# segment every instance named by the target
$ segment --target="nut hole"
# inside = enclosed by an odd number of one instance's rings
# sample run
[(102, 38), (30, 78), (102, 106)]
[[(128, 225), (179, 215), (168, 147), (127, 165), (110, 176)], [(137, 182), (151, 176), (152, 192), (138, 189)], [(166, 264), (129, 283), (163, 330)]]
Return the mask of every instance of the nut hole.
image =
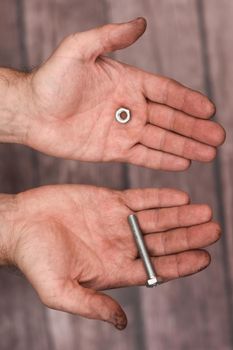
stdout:
[(120, 113), (120, 116), (124, 121), (127, 117), (127, 113), (124, 111)]

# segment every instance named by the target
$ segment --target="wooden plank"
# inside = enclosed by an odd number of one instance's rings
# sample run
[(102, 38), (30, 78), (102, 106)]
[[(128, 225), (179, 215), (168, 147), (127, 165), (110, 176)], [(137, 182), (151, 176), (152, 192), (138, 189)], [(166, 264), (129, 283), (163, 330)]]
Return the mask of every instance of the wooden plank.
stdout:
[[(127, 290), (116, 295), (123, 302), (130, 315), (130, 326), (126, 332), (118, 333), (95, 321), (83, 320), (52, 311), (44, 311), (31, 290), (23, 280), (1, 273), (0, 293), (3, 297), (0, 304), (1, 349), (62, 349), (66, 348), (73, 349), (79, 344), (79, 349), (110, 346), (114, 348), (180, 349), (184, 348), (213, 349), (231, 349), (230, 330), (231, 325), (227, 301), (224, 276), (225, 266), (221, 263), (223, 255), (222, 245), (218, 245), (212, 250), (214, 258), (213, 266), (198, 276), (182, 281), (173, 282), (154, 291), (140, 290), (143, 309), (147, 343), (144, 347), (140, 346), (140, 337), (145, 335), (137, 328), (139, 323), (133, 322), (137, 314), (133, 302), (137, 302), (135, 291)], [(146, 1), (121, 0), (117, 2), (107, 1), (110, 17), (115, 21), (119, 21), (143, 14), (149, 19), (149, 30), (144, 39), (130, 49), (121, 52), (118, 57), (130, 63), (139, 65), (143, 68), (171, 76), (198, 89), (203, 89), (205, 83), (203, 79), (204, 73), (197, 15), (195, 1)], [(85, 29), (105, 22), (106, 10), (98, 2), (78, 1), (73, 2), (33, 1), (25, 1), (27, 42), (29, 49), (29, 62), (31, 66), (36, 65), (50, 53), (55, 43), (67, 32)], [(221, 112), (221, 118), (229, 130), (232, 122), (228, 116), (232, 101), (229, 93), (232, 73), (229, 45), (231, 32), (232, 4), (225, 0), (220, 4), (215, 0), (206, 9), (211, 71), (214, 87), (214, 95)], [(195, 201), (208, 201), (217, 210), (213, 167), (195, 164), (186, 174), (165, 174), (129, 166), (132, 186), (173, 186), (182, 188), (190, 192)], [(40, 155), (38, 165), (40, 169), (38, 183), (73, 182), (86, 182), (101, 185), (108, 184), (118, 188), (125, 187), (121, 181), (112, 181), (112, 170), (120, 180), (124, 174), (123, 169), (117, 165), (88, 165), (76, 162), (61, 161)], [(32, 170), (30, 154), (26, 156), (27, 150), (17, 146), (1, 146), (0, 161), (1, 190), (7, 192), (17, 191), (35, 184), (35, 175)], [(1, 65), (21, 66), (19, 54), (12, 55), (12, 51), (19, 52), (17, 39), (15, 1), (2, 0), (0, 11), (0, 33), (4, 34), (4, 40), (0, 40), (0, 55)], [(232, 145), (229, 141), (223, 149), (221, 160), (225, 188), (224, 195), (224, 203), (226, 208), (227, 248), (231, 254), (232, 240), (232, 204), (231, 175)], [(31, 169), (31, 173), (25, 174), (25, 169)], [(5, 32), (11, 38), (6, 41)], [(48, 323), (49, 336), (45, 331)], [(65, 330), (63, 338), (61, 330)], [(197, 177), (201, 183), (196, 182)], [(198, 176), (201, 172), (202, 178)]]
[[(30, 68), (39, 64), (50, 55), (54, 48), (64, 36), (73, 32), (86, 30), (86, 29), (104, 24), (106, 20), (105, 8), (104, 3), (96, 2), (89, 0), (49, 1), (29, 0), (25, 8), (26, 29), (28, 53)], [(131, 320), (133, 320), (134, 327), (129, 327), (122, 338), (115, 329), (103, 323), (77, 318), (47, 309), (47, 316), (49, 324), (49, 332), (53, 340), (53, 349), (60, 350), (66, 348), (71, 350), (77, 348), (77, 343), (80, 350), (85, 349), (107, 348), (111, 346), (111, 349), (122, 349), (135, 348), (137, 329), (138, 309), (135, 305), (135, 299), (137, 302), (137, 292), (131, 290), (130, 297), (127, 289), (114, 292), (114, 296), (122, 302)], [(86, 183), (101, 186), (107, 186), (120, 189), (125, 187), (124, 168), (121, 164), (91, 164), (73, 161), (60, 160), (40, 154), (38, 157), (39, 181), (40, 184), (63, 183)], [(67, 330), (61, 333), (61, 329)]]
[[(4, 350), (13, 349), (21, 350), (30, 349), (50, 349), (50, 343), (46, 327), (46, 315), (33, 291), (25, 280), (0, 270), (0, 293), (1, 297), (0, 304), (0, 325), (0, 348)], [(32, 152), (27, 148), (17, 145), (4, 145), (0, 144), (0, 192), (16, 193), (33, 186), (34, 178), (34, 171), (32, 165)], [(0, 66), (5, 66), (19, 69), (23, 67), (23, 59), (21, 43), (21, 29), (19, 25), (18, 1), (6, 0), (2, 0), (0, 6)]]
[[(30, 160), (31, 153), (23, 147), (12, 145), (5, 145), (1, 144), (0, 151), (0, 191), (10, 193), (17, 192), (30, 186), (32, 178), (29, 173), (25, 177), (25, 169), (30, 167), (31, 158)], [(2, 0), (0, 7), (0, 66), (4, 67), (21, 68), (22, 64), (21, 56), (20, 43), (17, 22), (17, 10), (16, 1), (12, 1)]]
[[(208, 42), (205, 46), (205, 52), (208, 62), (210, 62), (209, 69), (209, 88), (217, 105), (217, 119), (225, 126), (227, 133), (227, 137), (226, 142), (219, 153), (220, 160), (218, 170), (220, 177), (219, 190), (221, 197), (221, 201), (219, 204), (222, 208), (222, 219), (224, 222), (225, 231), (224, 238), (224, 247), (227, 277), (228, 297), (230, 300), (229, 310), (233, 311), (233, 218), (232, 214), (233, 210), (233, 188), (232, 184), (233, 172), (233, 154), (232, 150), (233, 144), (233, 120), (231, 115), (233, 110), (232, 91), (232, 82), (233, 76), (232, 57), (233, 51), (231, 45), (229, 44), (232, 39), (233, 31), (232, 14), (233, 16), (233, 2), (225, 0), (220, 3), (214, 0), (211, 5), (207, 2), (199, 3), (199, 12), (203, 11), (203, 36)], [(233, 327), (233, 319), (230, 326)]]
[[(231, 319), (227, 296), (226, 285), (225, 267), (223, 258), (224, 252), (222, 244), (218, 244), (211, 249), (213, 260), (211, 267), (198, 275), (180, 281), (176, 281), (163, 286), (154, 291), (141, 289), (141, 302), (143, 306), (147, 349), (221, 349), (232, 349), (230, 326), (231, 328)], [(108, 4), (111, 11), (113, 21), (123, 21), (139, 16), (146, 16), (149, 25), (147, 35), (131, 48), (118, 53), (117, 57), (125, 62), (137, 65), (147, 70), (172, 77), (203, 92), (205, 85), (203, 59), (199, 28), (199, 20), (195, 1), (164, 1), (142, 0), (137, 2), (130, 0), (126, 3), (122, 0), (116, 1), (108, 0)], [(188, 172), (177, 174), (151, 171), (130, 166), (130, 179), (132, 187), (163, 186), (178, 187), (189, 192), (194, 202), (205, 202), (211, 205), (218, 217), (217, 207), (216, 184), (214, 178), (214, 169), (212, 164), (208, 165), (194, 164)], [(212, 21), (217, 15), (217, 10)]]

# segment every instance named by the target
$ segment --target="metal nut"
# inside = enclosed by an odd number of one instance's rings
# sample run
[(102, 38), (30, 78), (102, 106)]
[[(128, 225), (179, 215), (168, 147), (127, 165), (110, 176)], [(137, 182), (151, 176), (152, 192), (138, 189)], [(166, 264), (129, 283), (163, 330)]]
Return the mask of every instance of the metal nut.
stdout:
[(129, 109), (125, 108), (121, 107), (123, 108), (119, 108), (116, 112), (115, 117), (118, 122), (124, 124), (129, 122), (131, 118), (131, 114)]

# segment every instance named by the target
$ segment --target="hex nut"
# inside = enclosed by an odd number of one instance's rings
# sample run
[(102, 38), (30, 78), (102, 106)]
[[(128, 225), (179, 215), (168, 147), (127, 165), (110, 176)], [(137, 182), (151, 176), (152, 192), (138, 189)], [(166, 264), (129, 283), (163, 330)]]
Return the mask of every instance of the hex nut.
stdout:
[[(118, 122), (122, 124), (125, 124), (129, 122), (131, 118), (131, 114), (129, 109), (125, 108), (121, 107), (123, 108), (119, 108), (116, 112), (115, 117)], [(122, 117), (122, 114), (126, 114), (126, 116), (124, 117)]]

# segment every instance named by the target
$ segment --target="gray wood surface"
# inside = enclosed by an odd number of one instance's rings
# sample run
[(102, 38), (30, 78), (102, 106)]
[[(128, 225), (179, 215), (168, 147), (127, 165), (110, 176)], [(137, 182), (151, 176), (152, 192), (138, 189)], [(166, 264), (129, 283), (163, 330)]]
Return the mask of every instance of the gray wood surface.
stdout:
[(215, 217), (221, 220), (225, 230), (225, 235), (221, 242), (210, 249), (213, 259), (211, 266), (205, 271), (197, 275), (181, 281), (174, 281), (155, 290), (147, 290), (143, 288), (133, 288), (115, 291), (111, 293), (122, 303), (129, 317), (129, 326), (125, 332), (117, 332), (109, 326), (100, 322), (83, 319), (47, 309), (41, 305), (31, 287), (22, 278), (0, 271), (0, 350), (35, 350), (91, 349), (174, 350), (220, 350), (233, 349), (232, 329), (233, 277), (233, 228), (232, 215), (233, 203), (232, 170), (233, 104), (231, 94), (233, 79), (233, 70), (232, 66), (233, 50), (230, 46), (233, 34), (233, 4), (231, 0), (217, 1), (187, 0), (104, 0), (100, 1), (84, 0), (0, 0), (0, 66), (9, 66), (21, 69), (29, 69), (41, 63), (65, 35), (109, 22), (118, 22), (130, 19), (136, 16), (145, 16), (148, 21), (148, 31), (135, 45), (128, 49), (115, 54), (116, 58), (150, 71), (172, 77), (192, 87), (207, 93), (216, 101), (219, 111), (217, 117), (227, 129), (229, 136), (215, 164), (195, 164), (185, 173), (172, 173), (158, 172), (127, 165), (115, 164), (91, 164), (55, 159), (17, 145), (0, 145), (0, 191), (12, 193), (43, 184), (62, 183), (85, 183), (116, 188), (157, 186), (178, 187), (189, 192), (194, 202), (207, 202), (214, 208)]
[[(225, 0), (220, 3), (214, 0), (211, 7), (207, 2), (198, 4), (203, 11), (203, 30), (205, 41), (205, 53), (206, 59), (209, 63), (208, 75), (209, 77), (207, 87), (216, 103), (218, 110), (216, 118), (223, 124), (227, 131), (227, 139), (220, 152), (219, 161), (216, 165), (216, 173), (218, 177), (218, 187), (219, 209), (224, 227), (225, 234), (222, 241), (224, 250), (224, 263), (227, 276), (226, 281), (226, 287), (228, 294), (229, 311), (233, 309), (233, 210), (233, 188), (232, 184), (233, 176), (233, 146), (233, 120), (232, 116), (233, 104), (232, 94), (233, 72), (232, 60), (233, 58), (233, 49), (231, 43), (233, 32), (232, 24), (233, 8), (233, 3), (229, 0)], [(233, 338), (233, 320), (231, 323), (231, 333)]]
[[(141, 295), (144, 312), (145, 338), (150, 340), (147, 344), (148, 349), (153, 349), (156, 343), (159, 349), (230, 349), (232, 345), (230, 332), (231, 314), (229, 307), (227, 286), (225, 264), (223, 243), (212, 248), (213, 263), (209, 269), (191, 278), (170, 283), (150, 293), (146, 290), (142, 289)], [(156, 7), (153, 0), (137, 1), (137, 6), (133, 6), (135, 2), (131, 0), (127, 2), (123, 17), (121, 10), (125, 2), (121, 0), (117, 2), (110, 1), (114, 20), (122, 19), (126, 20), (132, 16), (131, 8), (134, 8), (134, 16), (144, 15), (148, 20), (149, 24), (146, 41), (145, 37), (136, 45), (126, 52), (119, 53), (120, 58), (148, 70), (172, 77), (194, 88), (205, 92), (207, 85), (205, 73), (206, 67), (203, 58), (203, 46), (200, 29), (200, 23), (202, 19), (197, 1), (156, 1)], [(187, 191), (194, 202), (207, 202), (214, 208), (215, 216), (219, 216), (219, 212), (214, 165), (193, 164), (188, 172), (176, 174), (152, 171), (129, 166), (130, 178), (130, 183), (132, 187), (161, 186), (178, 187)], [(214, 283), (218, 279), (218, 284)]]

